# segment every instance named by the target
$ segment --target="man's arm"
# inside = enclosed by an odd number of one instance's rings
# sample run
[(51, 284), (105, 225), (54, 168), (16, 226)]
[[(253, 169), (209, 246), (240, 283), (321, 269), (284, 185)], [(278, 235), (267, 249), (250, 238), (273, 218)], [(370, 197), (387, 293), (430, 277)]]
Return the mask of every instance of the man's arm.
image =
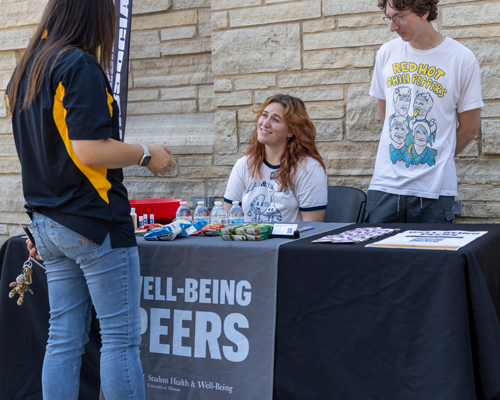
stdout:
[(470, 110), (457, 114), (458, 118), (459, 126), (456, 133), (457, 137), (457, 141), (456, 145), (455, 156), (456, 156), (470, 143), (473, 138), (477, 135), (480, 124), (481, 108)]
[(385, 118), (386, 106), (386, 100), (384, 100), (378, 99), (379, 112), (382, 123), (384, 123)]

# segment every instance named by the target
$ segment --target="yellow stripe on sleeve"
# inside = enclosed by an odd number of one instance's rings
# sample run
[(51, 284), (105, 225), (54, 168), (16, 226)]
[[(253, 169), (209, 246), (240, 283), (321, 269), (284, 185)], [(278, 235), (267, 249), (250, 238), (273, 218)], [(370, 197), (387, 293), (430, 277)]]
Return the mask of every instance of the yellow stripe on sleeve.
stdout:
[(105, 168), (92, 167), (84, 165), (76, 156), (72, 147), (71, 139), (69, 139), (68, 128), (65, 119), (67, 112), (62, 102), (65, 94), (65, 89), (61, 82), (59, 84), (54, 99), (55, 99), (53, 113), (55, 123), (69, 155), (72, 160), (81, 172), (86, 176), (104, 201), (109, 204), (108, 192), (111, 187), (111, 183), (107, 179), (107, 169)]
[(9, 110), (10, 118), (12, 118), (12, 113), (10, 111), (10, 103), (8, 95), (6, 93), (5, 98), (6, 96), (6, 104)]
[(109, 93), (106, 87), (107, 98), (108, 102), (108, 105), (110, 112), (111, 117), (113, 117), (113, 107), (112, 109), (113, 98)]

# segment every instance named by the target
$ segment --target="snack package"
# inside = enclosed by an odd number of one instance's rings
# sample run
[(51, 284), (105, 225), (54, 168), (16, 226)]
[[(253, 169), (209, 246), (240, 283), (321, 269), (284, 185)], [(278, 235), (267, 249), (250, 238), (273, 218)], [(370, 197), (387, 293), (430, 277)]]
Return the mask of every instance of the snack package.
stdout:
[(247, 223), (235, 228), (234, 234), (236, 234), (241, 235), (246, 233), (245, 229), (258, 226), (260, 224), (256, 223)]
[(203, 227), (203, 223), (198, 221), (182, 220), (176, 220), (169, 224), (153, 229), (145, 234), (144, 237), (146, 240), (163, 241), (168, 241), (173, 240), (177, 237), (183, 237), (191, 235), (197, 232)]
[(228, 241), (259, 241), (267, 239), (271, 236), (267, 233), (260, 235), (238, 234), (225, 234), (221, 233), (221, 236), (223, 240)]
[(163, 225), (156, 223), (152, 223), (150, 224), (145, 224), (138, 227), (137, 229), (145, 229), (149, 230), (154, 229), (160, 227), (164, 226)]
[[(243, 228), (245, 233), (247, 234), (254, 235), (258, 235), (256, 236), (266, 233), (270, 233), (272, 230), (274, 225), (272, 224), (258, 224), (254, 225), (250, 225), (246, 227)], [(237, 230), (238, 235), (239, 234), (239, 230)]]
[(142, 236), (148, 232), (148, 230), (146, 229), (142, 229), (138, 228), (136, 229), (135, 230), (135, 235), (138, 236)]
[(270, 238), (270, 231), (269, 233), (265, 233), (260, 235), (253, 235), (247, 234), (246, 237), (248, 241), (259, 241), (264, 240)]
[(239, 229), (243, 230), (244, 227), (248, 226), (248, 224), (230, 224), (232, 225), (227, 225), (221, 228), (219, 228), (219, 233), (224, 234), (228, 234), (232, 235), (233, 234), (237, 234), (237, 230)]
[(142, 236), (143, 235), (149, 231), (156, 228), (162, 227), (162, 225), (160, 224), (154, 223), (152, 224), (146, 224), (142, 225), (135, 229), (135, 234), (138, 235)]
[(216, 236), (220, 234), (219, 231), (219, 229), (224, 227), (226, 225), (222, 224), (206, 224), (201, 230), (202, 234), (206, 236)]

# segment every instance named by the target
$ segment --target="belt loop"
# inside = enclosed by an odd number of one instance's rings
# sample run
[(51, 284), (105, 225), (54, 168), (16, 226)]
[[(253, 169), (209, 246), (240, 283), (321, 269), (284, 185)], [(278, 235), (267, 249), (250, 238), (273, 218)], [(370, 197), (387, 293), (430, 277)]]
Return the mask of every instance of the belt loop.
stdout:
[(400, 210), (400, 195), (398, 195), (398, 199), (397, 210), (398, 217), (399, 216)]
[(422, 197), (420, 197), (420, 199), (421, 211), (423, 211)]

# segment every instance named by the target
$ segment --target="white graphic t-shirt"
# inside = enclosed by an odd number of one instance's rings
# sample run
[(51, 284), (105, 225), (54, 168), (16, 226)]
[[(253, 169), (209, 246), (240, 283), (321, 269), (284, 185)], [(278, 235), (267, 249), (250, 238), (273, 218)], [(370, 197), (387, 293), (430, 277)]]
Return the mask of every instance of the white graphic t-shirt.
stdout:
[(386, 111), (384, 125), (378, 150), (374, 174), (369, 189), (395, 194), (437, 199), (440, 196), (455, 196), (457, 192), (457, 183), (454, 156), (456, 141), (457, 114), (483, 106), (481, 94), (481, 75), (478, 61), (470, 50), (447, 36), (440, 45), (430, 50), (417, 50), (399, 38), (391, 41), (382, 46), (378, 53), (371, 87), (370, 95), (386, 101)]
[(261, 176), (251, 177), (247, 161), (248, 157), (244, 156), (237, 161), (231, 172), (224, 197), (225, 202), (240, 201), (245, 215), (245, 222), (302, 222), (300, 211), (310, 211), (326, 209), (327, 201), (327, 176), (319, 162), (309, 156), (300, 162), (298, 170), (293, 179), (294, 189), (283, 189), (280, 183), (275, 179), (279, 168), (264, 161), (261, 170)]

